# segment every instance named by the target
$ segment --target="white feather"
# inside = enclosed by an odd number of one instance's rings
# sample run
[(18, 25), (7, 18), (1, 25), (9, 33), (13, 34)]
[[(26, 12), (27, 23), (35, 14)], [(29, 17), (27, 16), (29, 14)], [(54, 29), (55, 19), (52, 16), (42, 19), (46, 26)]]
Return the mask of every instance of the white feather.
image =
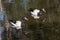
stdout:
[(41, 11), (37, 9), (36, 9), (32, 12), (30, 13), (33, 15), (39, 15), (37, 14)]
[(16, 29), (21, 29), (21, 26), (22, 22), (20, 21), (16, 21)]
[(31, 10), (31, 14), (33, 14), (31, 16), (35, 19), (39, 19), (38, 12), (39, 14), (40, 10), (36, 9), (32, 12)]
[(21, 26), (22, 22), (20, 21), (16, 21), (15, 25), (13, 22), (9, 22), (13, 25), (12, 27), (17, 29), (21, 29)]
[(32, 15), (31, 16), (35, 18), (33, 19), (39, 19), (41, 17), (38, 16)]

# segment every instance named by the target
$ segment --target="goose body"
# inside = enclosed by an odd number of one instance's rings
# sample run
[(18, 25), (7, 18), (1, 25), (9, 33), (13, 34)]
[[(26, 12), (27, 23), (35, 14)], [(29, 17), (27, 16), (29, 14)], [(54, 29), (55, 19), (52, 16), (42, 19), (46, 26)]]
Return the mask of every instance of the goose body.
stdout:
[(41, 11), (39, 9), (35, 9), (29, 13), (33, 14), (31, 16), (35, 19), (39, 19), (40, 17), (39, 18), (38, 13)]
[(12, 27), (17, 29), (21, 29), (21, 26), (22, 22), (20, 21), (16, 21), (16, 23), (10, 22), (13, 26)]

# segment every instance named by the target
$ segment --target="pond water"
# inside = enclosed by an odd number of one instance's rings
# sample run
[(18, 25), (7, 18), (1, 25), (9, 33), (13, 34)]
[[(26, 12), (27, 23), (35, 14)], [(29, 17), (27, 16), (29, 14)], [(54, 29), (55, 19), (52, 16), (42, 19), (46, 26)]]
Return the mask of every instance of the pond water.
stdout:
[(4, 16), (2, 12), (0, 12), (0, 20), (4, 20)]
[(0, 34), (4, 32), (4, 27), (0, 27)]
[(27, 11), (28, 7), (29, 0), (21, 0), (21, 3), (20, 4), (22, 8), (26, 11)]

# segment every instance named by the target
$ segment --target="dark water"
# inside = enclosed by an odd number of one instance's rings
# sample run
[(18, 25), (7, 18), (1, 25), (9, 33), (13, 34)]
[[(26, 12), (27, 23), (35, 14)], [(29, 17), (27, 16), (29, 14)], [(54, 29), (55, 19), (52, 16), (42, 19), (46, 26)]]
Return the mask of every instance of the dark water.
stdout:
[(5, 31), (4, 27), (0, 27), (0, 40), (4, 40), (5, 36), (4, 29)]
[(20, 4), (22, 8), (26, 11), (27, 11), (28, 7), (29, 0), (21, 0), (21, 3)]

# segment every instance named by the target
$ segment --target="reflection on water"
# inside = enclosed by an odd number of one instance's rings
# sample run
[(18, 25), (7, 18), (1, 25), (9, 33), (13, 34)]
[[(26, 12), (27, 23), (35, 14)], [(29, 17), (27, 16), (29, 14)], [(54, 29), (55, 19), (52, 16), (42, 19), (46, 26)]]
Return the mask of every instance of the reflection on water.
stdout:
[(14, 15), (14, 17), (18, 18), (16, 17), (18, 16), (16, 16), (18, 12), (17, 8), (18, 4), (17, 5), (16, 0), (14, 0), (13, 5), (12, 3), (12, 8)]
[(4, 13), (0, 12), (0, 20), (3, 20), (4, 18), (3, 14)]
[(23, 9), (25, 9), (26, 12), (28, 8), (28, 4), (29, 0), (21, 0), (21, 3), (20, 4)]
[(4, 40), (5, 35), (3, 34), (5, 34), (4, 31), (4, 27), (0, 27), (0, 40)]
[(10, 3), (14, 0), (5, 0), (6, 3)]
[(4, 27), (0, 27), (0, 34), (4, 32)]

